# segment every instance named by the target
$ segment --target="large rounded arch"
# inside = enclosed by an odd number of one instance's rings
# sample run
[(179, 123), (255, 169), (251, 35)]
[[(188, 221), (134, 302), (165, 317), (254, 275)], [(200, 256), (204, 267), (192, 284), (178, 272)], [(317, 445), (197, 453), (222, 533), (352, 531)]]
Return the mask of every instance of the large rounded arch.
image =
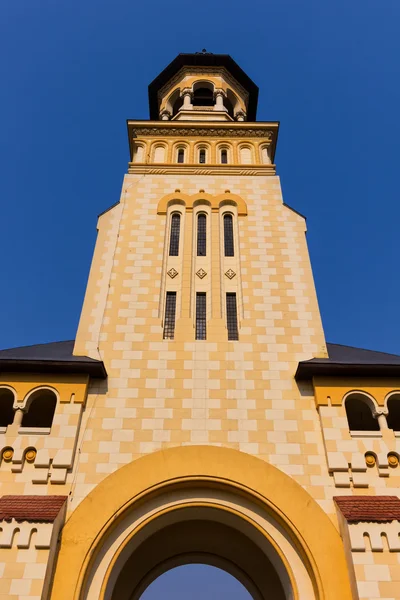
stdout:
[[(198, 520), (231, 531), (227, 537), (236, 546), (241, 535), (252, 552), (266, 567), (273, 566), (285, 595), (276, 597), (297, 600), (337, 600), (352, 599), (342, 540), (329, 518), (303, 488), (287, 475), (264, 461), (233, 449), (205, 446), (184, 446), (157, 452), (136, 460), (110, 475), (91, 492), (76, 509), (64, 527), (51, 598), (55, 600), (114, 600), (113, 591), (123, 576), (124, 567), (141, 545), (142, 552), (145, 544), (162, 549), (165, 544), (151, 545), (151, 539), (160, 541), (167, 527), (173, 527), (173, 537), (177, 542), (186, 538), (178, 532), (185, 522), (195, 531), (193, 523)], [(223, 547), (195, 546), (180, 546), (170, 557), (166, 551), (155, 560), (144, 562), (134, 584), (130, 598), (136, 600), (143, 589), (162, 572), (168, 569), (174, 556), (195, 554), (215, 555), (227, 571), (233, 562), (228, 543)], [(267, 598), (262, 586), (262, 581), (245, 561), (246, 552), (237, 556), (235, 576), (245, 584), (256, 600)]]

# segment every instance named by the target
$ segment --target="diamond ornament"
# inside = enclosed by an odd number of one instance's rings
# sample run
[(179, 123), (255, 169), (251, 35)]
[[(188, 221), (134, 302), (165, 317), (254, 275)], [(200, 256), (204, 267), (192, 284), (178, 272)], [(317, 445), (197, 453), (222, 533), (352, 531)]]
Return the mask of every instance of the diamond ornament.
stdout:
[(196, 273), (197, 276), (201, 279), (203, 279), (207, 274), (207, 273), (204, 269), (200, 268), (202, 269), (199, 269)]

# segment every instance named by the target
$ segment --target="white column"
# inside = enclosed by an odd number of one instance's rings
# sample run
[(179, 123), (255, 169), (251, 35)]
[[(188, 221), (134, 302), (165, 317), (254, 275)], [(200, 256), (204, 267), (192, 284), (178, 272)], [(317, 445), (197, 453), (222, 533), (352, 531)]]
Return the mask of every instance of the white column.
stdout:
[(216, 103), (214, 109), (217, 111), (227, 111), (226, 107), (224, 105), (223, 101), (224, 97), (224, 93), (223, 90), (217, 90), (215, 91), (215, 95)]
[(13, 424), (16, 428), (19, 428), (21, 425), (24, 414), (24, 412), (22, 409), (18, 408), (17, 408), (14, 415)]
[(182, 110), (192, 110), (193, 106), (191, 100), (191, 90), (188, 88), (183, 89), (181, 95), (183, 98), (183, 103)]
[(387, 421), (386, 416), (387, 412), (386, 414), (384, 411), (376, 411), (374, 415), (375, 418), (377, 418), (380, 428), (380, 430), (384, 430), (388, 429)]

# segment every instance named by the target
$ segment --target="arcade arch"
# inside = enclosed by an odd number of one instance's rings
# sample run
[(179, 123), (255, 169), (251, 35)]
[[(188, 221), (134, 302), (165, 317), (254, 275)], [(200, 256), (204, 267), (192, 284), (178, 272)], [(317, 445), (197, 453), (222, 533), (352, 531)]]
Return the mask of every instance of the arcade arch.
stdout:
[(261, 600), (272, 597), (277, 600), (350, 600), (351, 594), (342, 541), (332, 522), (312, 498), (289, 476), (261, 460), (232, 449), (204, 446), (187, 446), (160, 451), (139, 459), (110, 475), (86, 497), (71, 516), (64, 528), (51, 600), (138, 600), (145, 589), (162, 573), (175, 566), (195, 561), (219, 567), (236, 577), (246, 588), (255, 600)]

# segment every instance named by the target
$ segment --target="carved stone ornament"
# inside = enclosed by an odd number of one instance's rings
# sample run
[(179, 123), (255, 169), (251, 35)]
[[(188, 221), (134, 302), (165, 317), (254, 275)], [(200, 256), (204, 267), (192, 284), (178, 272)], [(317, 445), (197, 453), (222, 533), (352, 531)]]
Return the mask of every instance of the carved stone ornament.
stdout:
[(197, 276), (201, 279), (203, 279), (207, 274), (207, 273), (204, 269), (200, 268), (202, 269), (199, 269), (196, 273)]
[(222, 95), (223, 97), (227, 97), (227, 93), (224, 89), (220, 88), (216, 88), (214, 91), (214, 95), (213, 93), (214, 98), (218, 95)]
[(228, 269), (225, 274), (229, 279), (233, 279), (236, 275), (236, 274), (232, 269)]
[(203, 128), (165, 127), (135, 127), (134, 131), (137, 137), (146, 136), (151, 136), (149, 135), (160, 137), (169, 136), (180, 137), (187, 136), (222, 137), (248, 137), (264, 138), (271, 141), (273, 137), (273, 131), (269, 129), (265, 129), (259, 128), (255, 129), (242, 127), (240, 128), (214, 128), (216, 127)]
[(172, 279), (174, 278), (178, 275), (178, 271), (177, 271), (173, 268), (171, 268), (167, 273)]

